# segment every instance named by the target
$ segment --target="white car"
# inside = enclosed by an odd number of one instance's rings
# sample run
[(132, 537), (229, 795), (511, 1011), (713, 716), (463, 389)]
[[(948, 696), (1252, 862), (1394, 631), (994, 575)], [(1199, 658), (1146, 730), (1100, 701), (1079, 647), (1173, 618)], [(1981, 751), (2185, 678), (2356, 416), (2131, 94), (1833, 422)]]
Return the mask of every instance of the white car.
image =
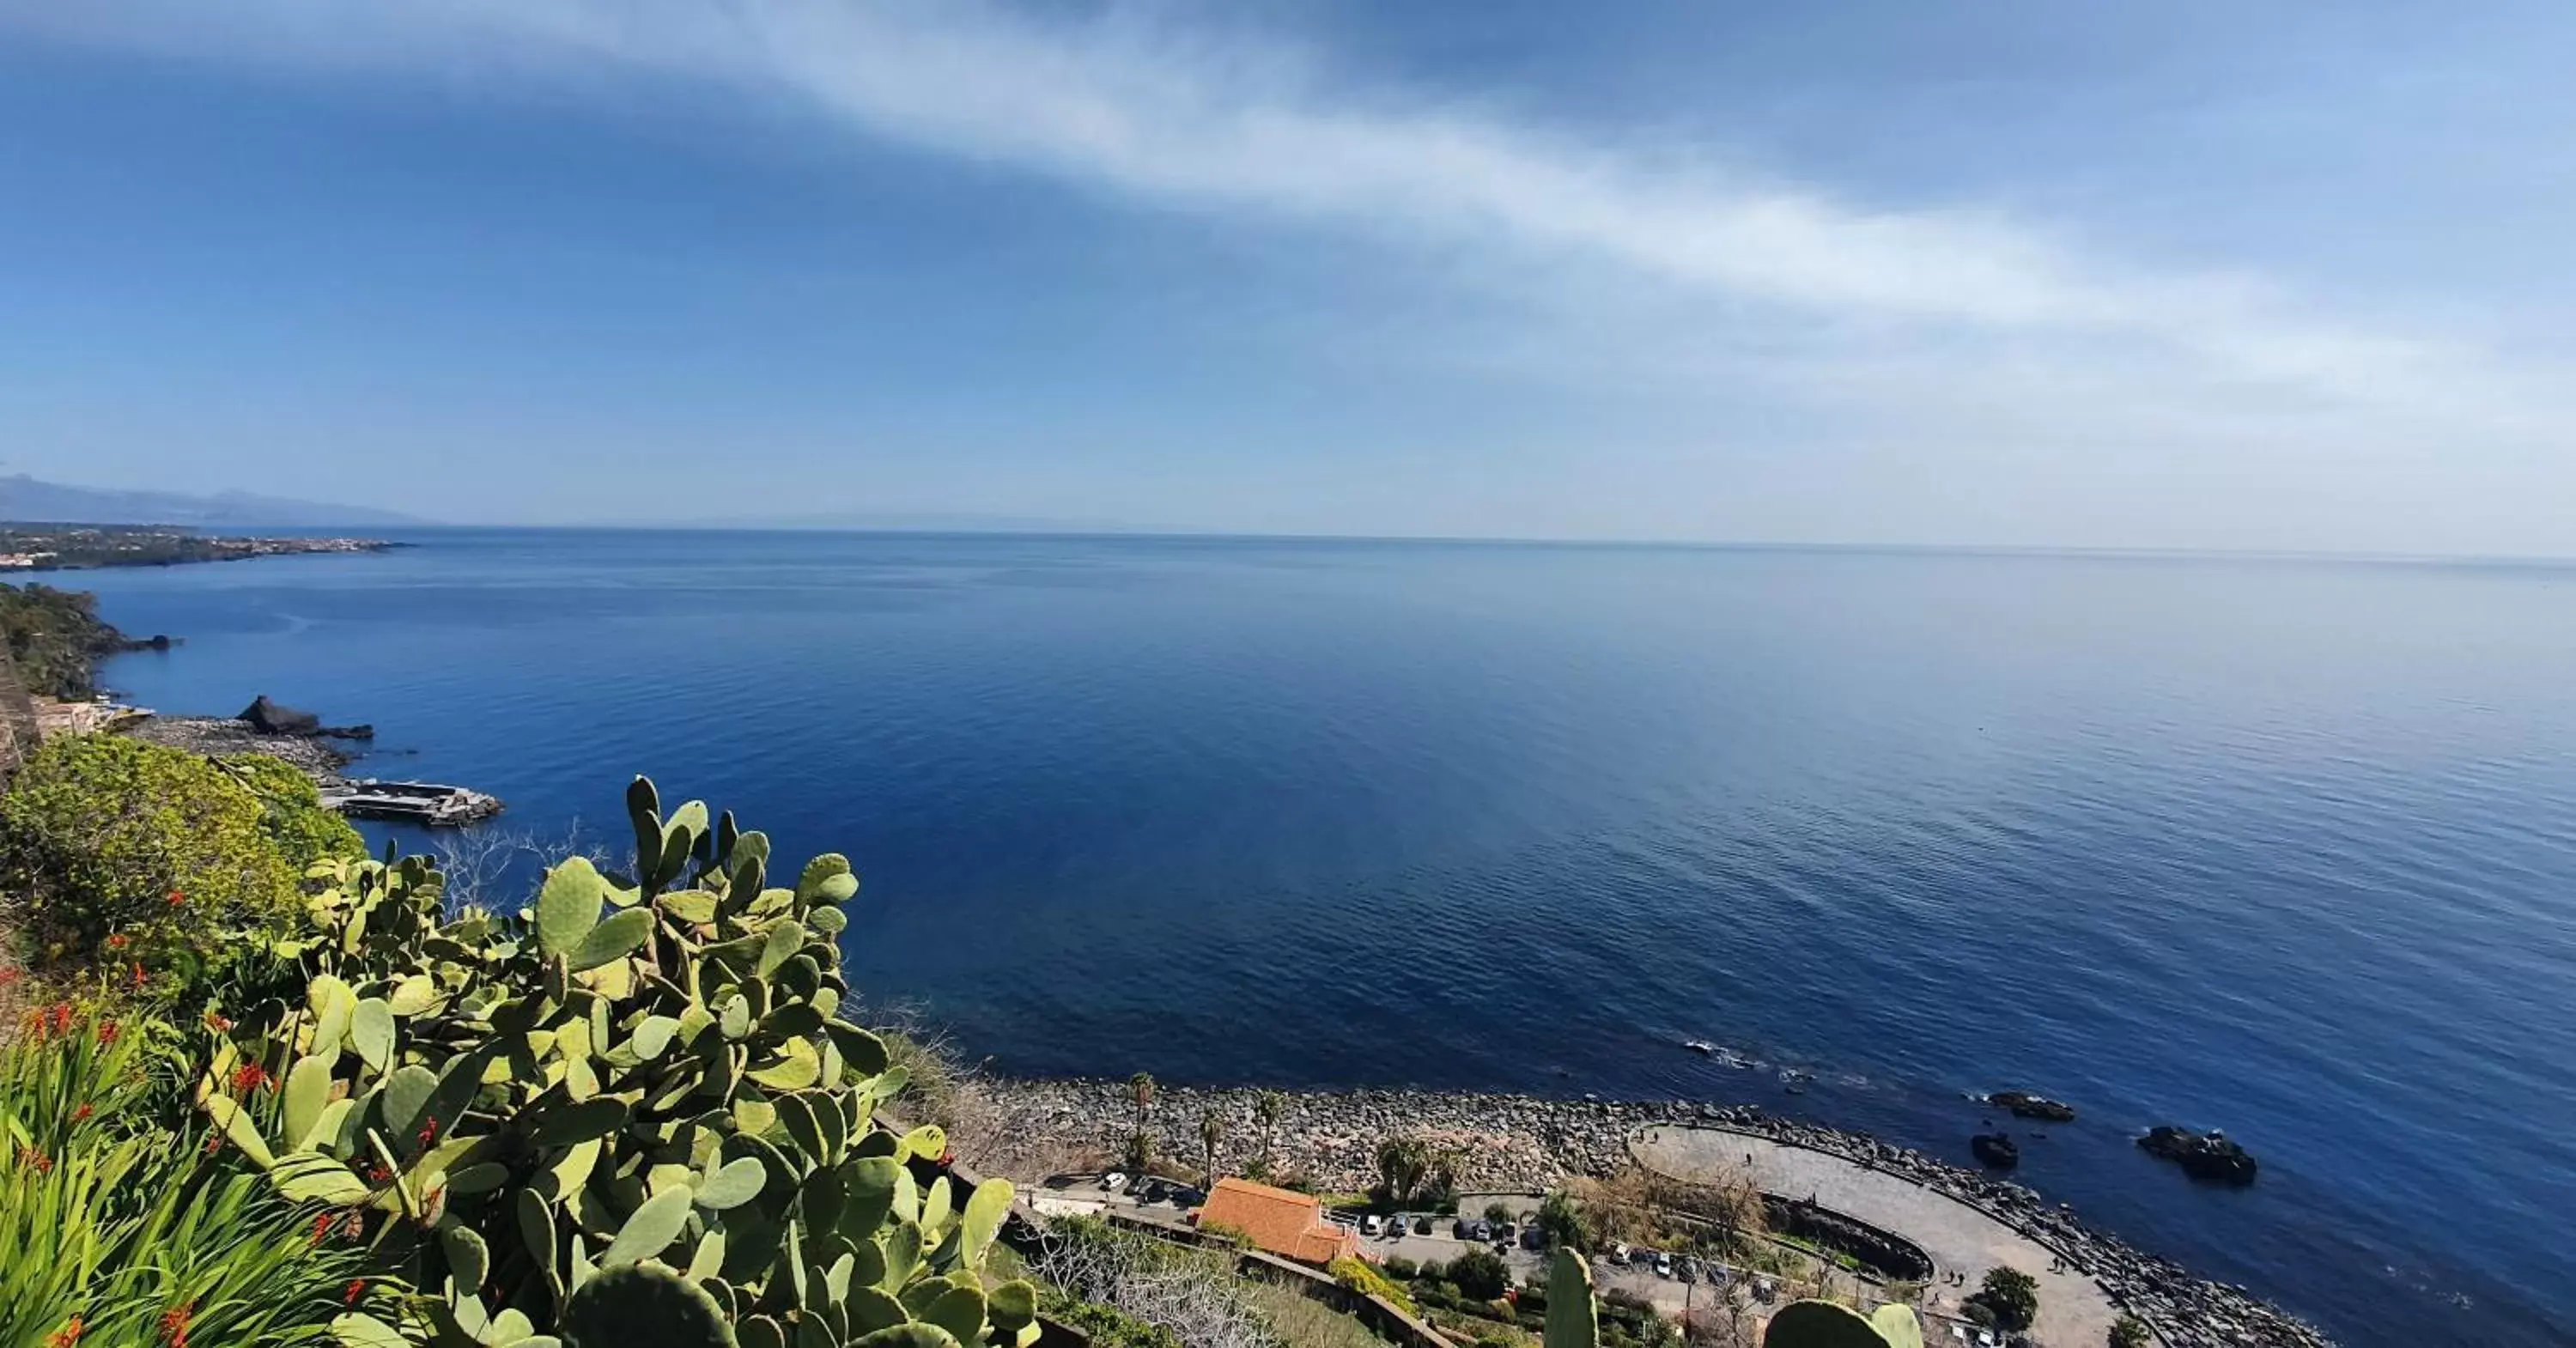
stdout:
[(1375, 1214), (1367, 1214), (1362, 1219), (1360, 1229), (1363, 1234), (1369, 1236), (1375, 1236), (1379, 1234), (1383, 1225), (1379, 1216)]
[(1658, 1253), (1654, 1260), (1654, 1268), (1657, 1276), (1668, 1279), (1674, 1276), (1674, 1265), (1672, 1257), (1669, 1253)]
[(1112, 1192), (1117, 1192), (1123, 1189), (1128, 1182), (1128, 1176), (1122, 1172), (1110, 1172), (1101, 1179), (1101, 1187), (1105, 1190)]

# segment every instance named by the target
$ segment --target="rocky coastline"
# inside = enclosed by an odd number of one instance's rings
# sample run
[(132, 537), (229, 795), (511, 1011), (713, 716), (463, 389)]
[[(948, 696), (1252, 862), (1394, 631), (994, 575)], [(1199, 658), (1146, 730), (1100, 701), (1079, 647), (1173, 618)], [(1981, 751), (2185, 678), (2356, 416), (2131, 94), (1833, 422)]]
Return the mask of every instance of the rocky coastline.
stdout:
[[(1727, 1128), (1842, 1157), (1976, 1206), (2094, 1276), (2115, 1302), (2148, 1323), (2171, 1348), (2328, 1348), (2322, 1332), (2234, 1286), (2199, 1279), (2171, 1261), (2142, 1252), (2086, 1224), (2026, 1188), (1857, 1133), (1772, 1116), (1758, 1106), (1673, 1101), (1619, 1102), (1492, 1094), (1357, 1089), (1345, 1092), (1287, 1092), (1271, 1142), (1272, 1169), (1326, 1191), (1360, 1190), (1375, 1181), (1375, 1148), (1388, 1137), (1417, 1136), (1461, 1154), (1460, 1187), (1470, 1191), (1544, 1191), (1572, 1176), (1605, 1176), (1628, 1163), (1630, 1137), (1647, 1126), (1680, 1124)], [(1124, 1080), (1057, 1079), (989, 1082), (977, 1095), (979, 1135), (1039, 1154), (1095, 1160), (1119, 1154), (1135, 1126), (1135, 1109)], [(1198, 1120), (1210, 1112), (1227, 1121), (1218, 1165), (1241, 1166), (1263, 1145), (1252, 1089), (1157, 1085), (1145, 1124), (1159, 1155), (1193, 1165), (1202, 1154)]]

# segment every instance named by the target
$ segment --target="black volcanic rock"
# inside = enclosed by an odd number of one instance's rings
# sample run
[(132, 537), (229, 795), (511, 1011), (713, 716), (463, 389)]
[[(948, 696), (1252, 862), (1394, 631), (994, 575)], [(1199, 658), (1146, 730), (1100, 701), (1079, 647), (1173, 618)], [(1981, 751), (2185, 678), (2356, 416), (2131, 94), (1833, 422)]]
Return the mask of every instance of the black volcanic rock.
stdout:
[(247, 724), (256, 732), (268, 735), (309, 738), (326, 737), (349, 739), (372, 739), (374, 732), (371, 724), (341, 727), (323, 726), (316, 715), (279, 704), (262, 694), (236, 718)]
[(1996, 1092), (1987, 1097), (1989, 1103), (2005, 1109), (2017, 1117), (2055, 1122), (2072, 1122), (2076, 1116), (2073, 1106), (2048, 1098), (2020, 1091)]
[(1972, 1151), (1981, 1163), (1991, 1169), (2009, 1169), (2017, 1166), (2020, 1158), (2018, 1146), (2008, 1134), (1998, 1132), (1977, 1134), (1971, 1138)]
[(2137, 1140), (2138, 1147), (2160, 1158), (2178, 1163), (2192, 1178), (2241, 1186), (2253, 1183), (2258, 1167), (2254, 1159), (2240, 1146), (2215, 1130), (2203, 1135), (2170, 1125), (2159, 1125)]

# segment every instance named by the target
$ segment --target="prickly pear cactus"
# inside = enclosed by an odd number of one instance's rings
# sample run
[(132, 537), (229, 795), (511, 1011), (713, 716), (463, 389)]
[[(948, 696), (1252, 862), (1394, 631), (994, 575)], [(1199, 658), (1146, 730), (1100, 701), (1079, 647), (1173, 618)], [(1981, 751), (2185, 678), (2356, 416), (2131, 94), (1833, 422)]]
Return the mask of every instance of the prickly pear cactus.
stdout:
[[(944, 1175), (922, 1187), (908, 1162), (941, 1160), (947, 1144), (935, 1126), (897, 1136), (874, 1126), (874, 1111), (905, 1084), (878, 1037), (838, 1018), (846, 987), (836, 938), (858, 884), (840, 855), (810, 861), (790, 885), (769, 885), (767, 839), (692, 801), (663, 817), (653, 784), (639, 777), (627, 795), (639, 859), (632, 875), (607, 874), (579, 856), (553, 867), (525, 911), (446, 910), (440, 875), (423, 859), (320, 864), (309, 932), (286, 948), (310, 976), (301, 1005), (269, 1008), (219, 1044), (198, 1098), (226, 1135), (292, 1199), (326, 1206), (315, 1238), (368, 1238), (418, 1292), (402, 1325), (344, 1318), (343, 1340), (552, 1348), (531, 1338), (608, 1343), (600, 1285), (686, 1291), (688, 1304), (712, 1306), (725, 1340), (751, 1346), (949, 1343), (1025, 1348), (1037, 1337), (1033, 1290), (1017, 1282), (986, 1291), (977, 1273), (1013, 1199), (999, 1180), (959, 1194)], [(642, 1343), (707, 1341), (676, 1312), (663, 1335), (641, 1334)]]
[(1561, 1248), (1554, 1253), (1548, 1285), (1548, 1297), (1543, 1340), (1544, 1348), (1596, 1348), (1598, 1341), (1598, 1315), (1588, 1266), (1579, 1254)]
[(1764, 1332), (1764, 1348), (1921, 1348), (1922, 1342), (1919, 1321), (1908, 1307), (1890, 1304), (1868, 1319), (1840, 1304), (1818, 1300), (1793, 1301), (1772, 1317)]

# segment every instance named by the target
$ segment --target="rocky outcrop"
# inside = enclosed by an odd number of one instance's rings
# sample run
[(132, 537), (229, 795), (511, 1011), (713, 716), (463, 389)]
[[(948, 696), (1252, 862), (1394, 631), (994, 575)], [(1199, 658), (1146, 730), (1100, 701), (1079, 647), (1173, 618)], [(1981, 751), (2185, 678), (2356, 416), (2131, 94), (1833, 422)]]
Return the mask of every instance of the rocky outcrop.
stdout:
[(2137, 1145), (2152, 1155), (2178, 1163), (2192, 1178), (2241, 1186), (2251, 1184), (2257, 1176), (2257, 1162), (2241, 1147), (2216, 1130), (2201, 1135), (2172, 1125), (2159, 1125), (2137, 1140)]
[(249, 726), (254, 733), (272, 736), (313, 738), (372, 739), (374, 732), (371, 725), (336, 727), (322, 725), (317, 715), (278, 704), (263, 693), (236, 718)]
[(1986, 1097), (1988, 1103), (2007, 1110), (2016, 1117), (2054, 1122), (2072, 1122), (2077, 1114), (2072, 1106), (2049, 1098), (2019, 1091), (2004, 1091), (1994, 1093)]
[(1971, 1151), (1981, 1163), (1992, 1169), (2010, 1169), (2016, 1167), (2020, 1159), (2019, 1147), (2007, 1133), (1998, 1132), (1974, 1135), (1971, 1140)]

